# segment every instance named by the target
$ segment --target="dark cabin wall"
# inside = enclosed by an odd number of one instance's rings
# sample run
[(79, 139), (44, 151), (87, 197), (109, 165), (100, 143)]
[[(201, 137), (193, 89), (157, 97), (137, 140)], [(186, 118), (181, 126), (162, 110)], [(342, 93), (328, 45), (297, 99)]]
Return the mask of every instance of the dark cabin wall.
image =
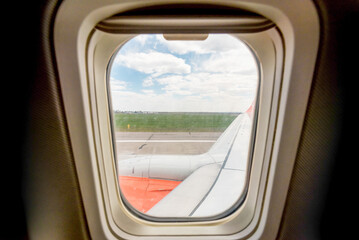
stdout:
[(3, 93), (8, 93), (7, 99), (2, 102), (9, 107), (6, 119), (5, 129), (9, 130), (6, 138), (10, 144), (5, 150), (6, 154), (4, 172), (8, 173), (1, 183), (6, 186), (2, 193), (2, 206), (1, 216), (4, 220), (0, 232), (0, 239), (89, 239), (89, 235), (70, 144), (60, 89), (53, 49), (53, 25), (56, 12), (61, 1), (55, 0), (12, 2), (8, 8), (3, 8), (4, 12), (12, 13), (5, 25), (8, 34), (4, 37), (9, 42), (6, 46), (6, 67), (4, 71), (12, 73), (7, 80), (10, 86), (3, 89)]
[(353, 221), (350, 217), (357, 205), (354, 195), (357, 189), (355, 175), (358, 175), (358, 170), (354, 165), (357, 160), (356, 147), (358, 128), (356, 112), (358, 100), (354, 97), (358, 95), (358, 89), (355, 83), (358, 79), (357, 71), (359, 62), (357, 57), (359, 38), (357, 32), (359, 21), (359, 1), (348, 0), (344, 1), (324, 0), (315, 0), (320, 17), (321, 25), (321, 35), (319, 53), (314, 77), (303, 131), (285, 208), (278, 237), (279, 240), (304, 239), (308, 240), (325, 239), (352, 239), (353, 233)]

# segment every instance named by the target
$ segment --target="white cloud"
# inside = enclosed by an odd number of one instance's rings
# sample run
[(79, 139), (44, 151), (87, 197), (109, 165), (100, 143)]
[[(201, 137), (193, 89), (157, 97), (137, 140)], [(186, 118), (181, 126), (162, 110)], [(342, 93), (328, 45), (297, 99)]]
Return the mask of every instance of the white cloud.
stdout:
[(138, 42), (143, 46), (146, 42), (151, 36), (152, 35), (141, 34), (139, 35), (134, 38), (133, 39), (133, 40)]
[(149, 77), (147, 78), (143, 81), (142, 86), (147, 87), (153, 86), (154, 84), (152, 78), (153, 77)]
[(113, 106), (113, 110), (130, 111), (157, 111), (176, 112), (180, 111), (185, 112), (245, 112), (253, 101), (243, 96), (230, 96), (226, 95), (214, 97), (209, 99), (198, 96), (187, 96), (179, 98), (170, 94), (155, 94), (152, 92), (139, 93), (123, 91), (119, 91), (115, 92), (112, 92)]
[(213, 98), (222, 96), (241, 96), (239, 95), (247, 96), (253, 98), (255, 94), (257, 85), (257, 76), (249, 76), (233, 73), (207, 73), (203, 72), (201, 73), (193, 73), (185, 75), (177, 75), (155, 78), (154, 77), (154, 81), (157, 81), (162, 87), (161, 89), (168, 93), (180, 95), (195, 95), (205, 97), (211, 97)]
[(125, 55), (120, 54), (115, 57), (115, 63), (121, 65), (134, 69), (141, 72), (155, 76), (159, 76), (163, 74), (169, 73), (176, 74), (189, 73), (191, 70), (191, 66), (185, 63), (185, 60), (168, 53), (164, 53), (152, 51), (147, 53), (141, 52), (128, 53)]
[(153, 90), (142, 90), (142, 92), (148, 95), (154, 95), (155, 94)]
[(179, 75), (172, 75), (168, 76), (159, 78), (155, 78), (155, 79), (159, 84), (164, 85), (177, 85), (184, 81), (186, 81), (184, 77), (185, 76)]
[(243, 75), (248, 75), (257, 76), (257, 70), (256, 63), (253, 56), (249, 51), (245, 52), (235, 49), (225, 52), (221, 52), (213, 54), (208, 59), (204, 61), (198, 66), (201, 71), (208, 72), (233, 73), (239, 73)]
[[(258, 74), (255, 60), (250, 51), (242, 42), (229, 35), (210, 35), (206, 41), (167, 41), (160, 35), (152, 36), (152, 40), (147, 42), (148, 36), (134, 38), (144, 46), (153, 41), (163, 51), (165, 45), (171, 53), (182, 54), (191, 52), (196, 54), (187, 55), (182, 57), (195, 56), (194, 58), (185, 60), (168, 53), (158, 52), (152, 49), (126, 51), (116, 57), (115, 63), (138, 71), (147, 74), (140, 87), (132, 92), (126, 90), (126, 83), (118, 80), (111, 82), (117, 90), (112, 92), (113, 104), (113, 109), (127, 111), (162, 111), (207, 112), (244, 112), (252, 103), (256, 95), (258, 80)], [(208, 55), (198, 55), (204, 53)]]
[(194, 52), (200, 54), (222, 52), (229, 51), (235, 49), (243, 51), (248, 51), (246, 46), (239, 40), (229, 35), (225, 34), (210, 34), (206, 40), (202, 41), (168, 41), (161, 35), (156, 35), (157, 40), (168, 48), (170, 52), (175, 53), (181, 54), (185, 54), (190, 52)]
[(127, 83), (124, 81), (119, 80), (112, 77), (110, 79), (111, 91), (118, 91), (126, 89)]

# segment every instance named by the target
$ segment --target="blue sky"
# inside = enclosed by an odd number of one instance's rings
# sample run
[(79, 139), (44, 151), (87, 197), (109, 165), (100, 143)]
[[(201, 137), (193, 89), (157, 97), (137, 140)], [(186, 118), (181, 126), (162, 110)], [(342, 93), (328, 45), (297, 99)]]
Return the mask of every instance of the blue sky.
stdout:
[(110, 70), (110, 84), (113, 106), (113, 110), (128, 111), (205, 112), (244, 112), (254, 100), (258, 82), (258, 70), (253, 56), (246, 45), (237, 39), (227, 34), (213, 34), (203, 41), (166, 41), (162, 35), (139, 35), (123, 45), (116, 55)]

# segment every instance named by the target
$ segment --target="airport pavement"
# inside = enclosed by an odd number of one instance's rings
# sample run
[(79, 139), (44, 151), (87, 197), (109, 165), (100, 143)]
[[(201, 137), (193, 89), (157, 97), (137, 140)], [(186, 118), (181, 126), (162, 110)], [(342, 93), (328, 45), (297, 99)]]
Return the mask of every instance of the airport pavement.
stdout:
[(216, 141), (221, 134), (221, 132), (116, 132), (116, 149), (119, 161), (135, 155), (158, 154), (180, 154), (182, 155), (187, 154), (191, 155), (196, 154), (201, 154), (207, 152)]

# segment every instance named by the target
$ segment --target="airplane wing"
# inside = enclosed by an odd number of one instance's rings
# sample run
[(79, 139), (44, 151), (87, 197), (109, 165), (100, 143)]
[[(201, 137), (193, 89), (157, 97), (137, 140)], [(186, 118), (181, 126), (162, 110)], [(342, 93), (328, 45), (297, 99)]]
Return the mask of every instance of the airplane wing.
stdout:
[[(250, 139), (251, 127), (252, 122), (249, 115), (245, 113), (239, 115), (222, 134), (216, 142), (207, 153), (196, 155), (154, 155), (138, 156), (118, 162), (118, 171), (121, 189), (126, 199), (137, 209), (149, 215), (159, 217), (195, 217), (210, 216), (218, 214), (226, 210), (236, 203), (244, 190)], [(139, 191), (133, 191), (134, 187)]]

